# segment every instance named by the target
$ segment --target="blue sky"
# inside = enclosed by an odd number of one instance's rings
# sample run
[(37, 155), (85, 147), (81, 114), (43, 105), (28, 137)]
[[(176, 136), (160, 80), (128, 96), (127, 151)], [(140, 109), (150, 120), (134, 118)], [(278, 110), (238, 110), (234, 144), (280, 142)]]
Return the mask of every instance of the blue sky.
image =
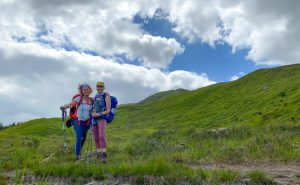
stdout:
[(210, 47), (208, 44), (194, 43), (193, 44), (185, 43), (185, 52), (181, 55), (175, 57), (173, 62), (170, 67), (170, 70), (177, 70), (179, 69), (196, 72), (197, 73), (206, 73), (212, 81), (220, 82), (229, 81), (232, 76), (237, 75), (241, 73), (248, 73), (258, 68), (258, 66), (255, 66), (253, 62), (245, 59), (246, 53), (245, 51), (240, 51), (233, 54), (231, 51), (231, 47), (225, 44), (223, 45), (218, 45), (214, 48)]
[(135, 23), (140, 24), (145, 31), (152, 35), (160, 36), (168, 38), (174, 38), (181, 44), (185, 47), (184, 53), (175, 56), (170, 66), (166, 70), (170, 71), (179, 70), (184, 70), (199, 73), (205, 73), (209, 76), (210, 80), (218, 82), (223, 82), (230, 81), (231, 78), (236, 75), (247, 74), (261, 68), (266, 68), (273, 67), (276, 65), (256, 65), (253, 61), (246, 58), (249, 49), (245, 49), (237, 50), (234, 54), (232, 51), (232, 47), (225, 43), (218, 43), (213, 47), (206, 43), (202, 43), (201, 41), (190, 43), (184, 38), (172, 31), (172, 27), (175, 27), (168, 20), (161, 18), (154, 17), (150, 19), (148, 18), (143, 18), (138, 15), (136, 15), (133, 20)]

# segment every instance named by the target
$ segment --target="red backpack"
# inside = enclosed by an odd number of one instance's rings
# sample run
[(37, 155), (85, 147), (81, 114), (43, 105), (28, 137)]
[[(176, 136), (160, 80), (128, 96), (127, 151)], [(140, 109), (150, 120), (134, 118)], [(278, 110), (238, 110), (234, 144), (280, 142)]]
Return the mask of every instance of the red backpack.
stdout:
[(70, 110), (69, 114), (72, 119), (77, 119), (77, 110), (81, 103), (82, 103), (83, 99), (82, 95), (81, 97), (80, 94), (75, 94), (77, 95), (73, 96), (72, 101), (78, 97), (80, 96), (80, 100), (78, 104), (76, 105), (78, 106), (74, 106), (70, 108)]
[[(80, 106), (83, 100), (83, 96), (79, 95), (81, 94), (75, 94), (77, 95), (73, 96), (72, 101), (78, 97), (80, 97), (80, 99), (77, 105), (70, 108), (70, 112), (69, 113), (70, 117), (72, 120), (76, 120), (78, 119), (77, 114), (78, 107)], [(90, 120), (90, 119), (88, 119), (87, 123), (89, 126)], [(91, 97), (90, 99), (93, 105), (93, 100)], [(78, 125), (80, 125), (80, 121), (78, 121)]]

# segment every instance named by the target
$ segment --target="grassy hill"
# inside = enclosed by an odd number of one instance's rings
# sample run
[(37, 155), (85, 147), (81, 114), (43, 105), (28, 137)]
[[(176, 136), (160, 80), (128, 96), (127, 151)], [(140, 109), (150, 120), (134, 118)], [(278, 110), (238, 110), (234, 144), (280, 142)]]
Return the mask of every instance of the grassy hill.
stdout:
[[(5, 172), (12, 170), (16, 171), (15, 183), (19, 182), (22, 175), (29, 173), (41, 177), (41, 181), (49, 176), (71, 177), (73, 183), (83, 183), (77, 177), (90, 177), (96, 179), (106, 179), (108, 174), (114, 177), (133, 177), (135, 183), (140, 184), (150, 181), (149, 176), (155, 179), (162, 177), (166, 182), (175, 183), (182, 181), (193, 183), (205, 182), (213, 184), (223, 182), (236, 182), (244, 178), (250, 178), (252, 182), (269, 183), (273, 182), (262, 172), (256, 171), (245, 173), (228, 169), (208, 170), (196, 167), (204, 163), (241, 164), (262, 162), (267, 163), (286, 163), (293, 164), (300, 161), (300, 72), (300, 65), (290, 65), (276, 68), (258, 70), (233, 82), (221, 83), (191, 91), (180, 90), (161, 93), (152, 96), (137, 104), (132, 104), (119, 107), (117, 116), (113, 123), (107, 127), (109, 163), (104, 165), (94, 159), (90, 164), (85, 161), (73, 164), (74, 136), (73, 128), (67, 129), (67, 139), (68, 147), (66, 160), (63, 156), (63, 134), (60, 118), (34, 120), (18, 125), (0, 131), (0, 160), (0, 171)], [(2, 181), (7, 181), (3, 175)], [(87, 151), (85, 147), (83, 153)]]
[(139, 104), (143, 104), (159, 101), (170, 96), (172, 96), (180, 94), (184, 92), (186, 92), (189, 90), (181, 89), (177, 89), (175, 90), (171, 90), (157, 93), (148, 97), (143, 100), (139, 102)]

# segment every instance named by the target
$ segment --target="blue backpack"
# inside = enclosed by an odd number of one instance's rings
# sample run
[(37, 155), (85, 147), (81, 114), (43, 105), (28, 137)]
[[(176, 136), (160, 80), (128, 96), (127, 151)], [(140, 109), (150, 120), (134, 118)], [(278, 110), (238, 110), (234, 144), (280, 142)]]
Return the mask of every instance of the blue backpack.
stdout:
[[(117, 98), (113, 96), (110, 96), (111, 102), (111, 109), (109, 114), (101, 116), (101, 118), (103, 118), (107, 120), (107, 123), (111, 123), (113, 120), (116, 114), (116, 110), (118, 102)], [(106, 95), (106, 93), (103, 93), (103, 95), (99, 96), (96, 95), (95, 99), (94, 100), (94, 107), (96, 103), (97, 104), (98, 99), (99, 97), (102, 104), (103, 102), (102, 106), (104, 107), (103, 110), (97, 110), (97, 106), (96, 108), (96, 112), (105, 111), (106, 107), (105, 99)]]

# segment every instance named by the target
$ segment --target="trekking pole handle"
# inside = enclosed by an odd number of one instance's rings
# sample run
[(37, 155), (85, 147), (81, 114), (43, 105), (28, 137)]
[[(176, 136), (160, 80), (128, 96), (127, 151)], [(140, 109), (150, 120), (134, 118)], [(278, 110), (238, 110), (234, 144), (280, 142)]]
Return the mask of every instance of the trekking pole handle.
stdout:
[(66, 110), (62, 110), (62, 122), (64, 122), (64, 119), (67, 114)]

